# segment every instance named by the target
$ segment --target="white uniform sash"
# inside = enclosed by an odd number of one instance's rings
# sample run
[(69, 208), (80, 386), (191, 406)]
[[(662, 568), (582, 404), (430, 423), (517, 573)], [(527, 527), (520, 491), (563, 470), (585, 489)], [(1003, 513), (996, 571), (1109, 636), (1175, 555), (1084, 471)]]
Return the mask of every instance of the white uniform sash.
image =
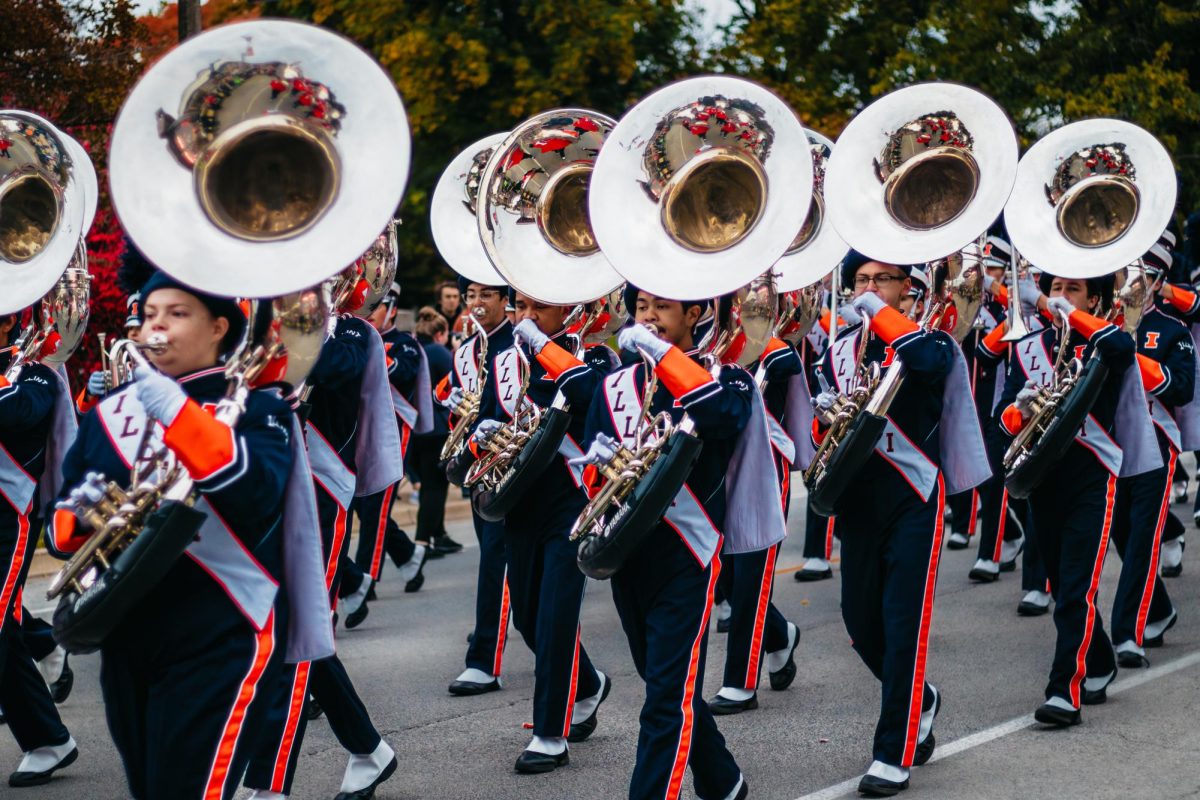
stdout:
[(1152, 421), (1163, 433), (1169, 440), (1176, 450), (1182, 451), (1182, 436), (1180, 427), (1165, 405), (1155, 396), (1149, 394), (1148, 399), (1149, 412)]
[(516, 402), (520, 394), (521, 383), (519, 377), (519, 357), (514, 347), (506, 350), (496, 356), (493, 366), (494, 374), (493, 378), (499, 404), (512, 420), (517, 414)]
[(475, 358), (475, 354), (478, 343), (478, 336), (469, 339), (457, 348), (454, 354), (453, 364), (456, 376), (463, 389), (470, 394), (478, 391), (478, 371)]
[(313, 477), (319, 480), (343, 509), (348, 509), (354, 497), (357, 479), (354, 473), (342, 460), (332, 446), (309, 421), (306, 427), (306, 439), (309, 459)]
[(0, 493), (20, 516), (27, 516), (31, 509), (37, 483), (1, 444), (0, 447)]
[(358, 428), (355, 453), (356, 477), (355, 496), (367, 496), (379, 493), (400, 482), (404, 475), (400, 432), (391, 395), (391, 386), (387, 373), (386, 355), (380, 335), (370, 324), (362, 324), (368, 340), (368, 360), (363, 374), (358, 409)]

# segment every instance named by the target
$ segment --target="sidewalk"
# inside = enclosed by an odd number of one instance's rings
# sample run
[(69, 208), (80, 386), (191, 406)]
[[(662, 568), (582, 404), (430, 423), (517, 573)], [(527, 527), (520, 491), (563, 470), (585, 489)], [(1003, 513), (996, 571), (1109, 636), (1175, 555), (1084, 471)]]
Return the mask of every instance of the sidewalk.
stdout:
[[(416, 525), (416, 514), (418, 506), (410, 501), (412, 490), (410, 485), (405, 482), (393, 506), (392, 517), (400, 527), (411, 535)], [(55, 574), (61, 567), (63, 562), (53, 557), (44, 548), (40, 547), (36, 550), (30, 566), (29, 577), (45, 577)], [(469, 518), (471, 513), (469, 500), (462, 497), (459, 487), (451, 485), (446, 507), (446, 522), (455, 521)]]

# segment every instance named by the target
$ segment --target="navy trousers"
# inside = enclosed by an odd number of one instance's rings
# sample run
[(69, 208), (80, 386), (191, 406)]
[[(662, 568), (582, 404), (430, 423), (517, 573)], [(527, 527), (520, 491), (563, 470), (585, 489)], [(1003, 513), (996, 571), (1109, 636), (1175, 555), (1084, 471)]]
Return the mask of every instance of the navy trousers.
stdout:
[(223, 608), (214, 603), (205, 608), (206, 626), (170, 626), (170, 612), (161, 614), (162, 625), (147, 626), (144, 618), (129, 620), (116, 629), (102, 648), (100, 681), (109, 729), (124, 765), (131, 796), (139, 800), (175, 800), (179, 798), (232, 798), (262, 731), (256, 723), (270, 694), (262, 690), (275, 684), (281, 665), (286, 627), (275, 612), (264, 630), (258, 633), (228, 601)]
[(1021, 515), (1026, 539), (1024, 549), (1022, 553), (1022, 591), (1026, 592), (1035, 590), (1045, 592), (1050, 592), (1049, 584), (1044, 563), (1041, 556), (1033, 513), (1028, 500), (1014, 501), (1014, 506)]
[(580, 612), (587, 580), (576, 564), (578, 545), (569, 541), (564, 529), (505, 523), (505, 542), (513, 623), (535, 656), (535, 676), (533, 706), (533, 735), (545, 737), (565, 737), (569, 732), (575, 699), (594, 696), (601, 690), (600, 678), (580, 640)]
[(35, 662), (39, 662), (51, 654), (55, 649), (57, 645), (53, 637), (53, 629), (51, 624), (42, 619), (35, 616), (27, 609), (22, 608), (21, 617), (21, 630), (25, 646)]
[[(1008, 524), (1010, 509), (1022, 522), (1022, 528), (1027, 527), (1024, 523), (1027, 513), (1027, 501), (1009, 497), (1004, 484), (1003, 456), (1007, 445), (999, 433), (996, 423), (990, 421), (985, 442), (988, 457), (993, 475), (977, 488), (980, 521), (979, 532), (978, 558), (998, 562), (1001, 557), (1001, 546), (1003, 541), (1010, 541), (1020, 538), (1021, 531)], [(958, 530), (958, 510), (954, 508), (954, 530)], [(1028, 536), (1025, 552), (1029, 551)]]
[(953, 532), (963, 534), (969, 538), (975, 534), (978, 520), (978, 494), (974, 489), (948, 496), (947, 503), (951, 510), (951, 528)]
[(10, 522), (0, 522), (0, 609), (0, 707), (6, 718), (8, 726), (23, 753), (40, 747), (64, 744), (69, 738), (68, 730), (63, 724), (44, 680), (36, 667), (17, 616), (20, 589), (24, 584), (36, 542), (37, 520), (9, 517)]
[(1113, 545), (1123, 562), (1112, 610), (1112, 641), (1118, 644), (1132, 641), (1140, 647), (1147, 622), (1163, 621), (1173, 612), (1172, 602), (1158, 573), (1158, 558), (1162, 535), (1169, 509), (1172, 485), (1178, 457), (1177, 451), (1168, 446), (1164, 455), (1164, 466), (1151, 472), (1118, 480), (1111, 534)]
[(473, 513), (474, 527), (480, 549), (477, 583), (475, 624), (473, 636), (468, 648), (465, 660), (466, 666), (499, 677), (501, 673), (509, 619), (509, 592), (507, 583), (504, 523), (487, 521)]
[[(289, 794), (306, 728), (305, 702), (309, 694), (319, 703), (336, 738), (350, 754), (363, 755), (372, 753), (382, 739), (337, 654), (318, 661), (282, 666), (277, 677), (269, 687), (259, 723), (261, 730), (257, 747), (246, 771), (245, 783), (247, 787)], [(318, 484), (316, 488), (318, 515), (326, 564), (326, 577), (331, 603), (335, 603), (339, 587), (339, 562), (345, 560), (348, 548), (347, 523), (349, 512)]]
[(642, 707), (636, 760), (630, 783), (629, 798), (636, 800), (676, 800), (680, 795), (685, 769), (690, 765), (696, 795), (703, 800), (715, 800), (730, 795), (740, 778), (740, 769), (730, 753), (702, 694), (711, 602), (722, 564), (718, 555), (706, 567), (700, 564), (675, 531), (660, 523), (612, 580), (613, 597), (637, 671), (646, 684), (646, 696)]
[(719, 586), (731, 605), (730, 627), (728, 633), (723, 687), (757, 690), (762, 667), (762, 653), (785, 649), (788, 643), (788, 621), (772, 602), (775, 566), (779, 544), (765, 550), (749, 553), (722, 556), (722, 567), (719, 578)]
[(871, 497), (850, 505), (838, 518), (841, 537), (842, 573), (842, 615), (854, 649), (882, 686), (881, 709), (874, 736), (873, 758), (888, 765), (911, 767), (918, 738), (921, 711), (933, 700), (925, 679), (929, 635), (943, 535), (944, 485), (939, 472), (937, 486), (925, 502), (895, 473), (873, 486)]
[(379, 493), (359, 498), (355, 504), (359, 525), (359, 536), (354, 563), (362, 573), (369, 574), (375, 582), (379, 580), (383, 564), (385, 551), (399, 565), (411, 560), (416, 545), (390, 516), (394, 504), (396, 485)]
[(834, 533), (834, 518), (818, 515), (809, 503), (806, 510), (805, 529), (805, 536), (802, 555), (806, 558), (815, 558), (827, 560), (831, 558)]
[(1034, 517), (1037, 543), (1055, 601), (1054, 618), (1057, 634), (1054, 657), (1045, 693), (1047, 699), (1056, 696), (1067, 700), (1076, 708), (1080, 708), (1081, 688), (1084, 677), (1103, 677), (1115, 669), (1115, 654), (1102, 622), (1096, 600), (1111, 529), (1111, 522), (1117, 491), (1117, 479), (1097, 464), (1078, 465), (1081, 459), (1073, 459), (1071, 469), (1052, 470), (1048, 479), (1029, 496)]

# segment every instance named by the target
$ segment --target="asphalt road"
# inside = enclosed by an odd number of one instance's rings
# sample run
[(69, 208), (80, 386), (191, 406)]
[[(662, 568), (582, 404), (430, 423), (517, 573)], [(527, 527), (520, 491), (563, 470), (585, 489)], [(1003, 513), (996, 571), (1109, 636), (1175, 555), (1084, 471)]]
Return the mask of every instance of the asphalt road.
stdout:
[[(1051, 618), (1018, 618), (1019, 574), (1006, 574), (995, 585), (973, 585), (965, 577), (975, 557), (972, 550), (943, 554), (930, 648), (930, 677), (946, 700), (935, 730), (940, 748), (933, 762), (914, 771), (909, 796), (928, 798), (1200, 798), (1200, 728), (1194, 723), (1200, 708), (1200, 563), (1186, 557), (1183, 577), (1166, 582), (1181, 615), (1164, 648), (1150, 651), (1151, 670), (1119, 675), (1106, 706), (1085, 708), (1083, 725), (1063, 731), (1042, 731), (1029, 715), (1040, 702), (1054, 642)], [(424, 590), (406, 596), (389, 565), (367, 622), (354, 631), (338, 630), (340, 654), (381, 731), (399, 754), (400, 770), (376, 792), (381, 800), (418, 798), (522, 800), (624, 797), (634, 756), (642, 691), (605, 584), (590, 585), (583, 614), (584, 640), (596, 665), (614, 678), (614, 692), (600, 712), (600, 726), (590, 740), (572, 747), (570, 764), (547, 776), (517, 776), (511, 766), (530, 737), (522, 725), (531, 718), (532, 656), (513, 630), (504, 664), (504, 691), (474, 698), (451, 698), (445, 688), (462, 668), (466, 634), (472, 625), (476, 553), (468, 521), (450, 524), (451, 536), (470, 545), (464, 552), (429, 564)], [(788, 692), (761, 691), (759, 710), (720, 719), (720, 726), (751, 785), (751, 797), (782, 800), (852, 796), (854, 783), (870, 761), (870, 743), (878, 705), (878, 685), (850, 648), (838, 609), (839, 578), (810, 585), (793, 582), (790, 573), (801, 564), (803, 521), (799, 513), (780, 557), (775, 602), (802, 629), (798, 678)], [(119, 761), (107, 735), (97, 683), (97, 657), (72, 659), (77, 686), (60, 711), (80, 746), (81, 758), (46, 787), (24, 790), (2, 789), (5, 796), (58, 800), (127, 797)], [(323, 720), (309, 726), (293, 798), (331, 798), (338, 789), (346, 758)], [(713, 625), (704, 693), (709, 698), (719, 687), (725, 644)], [(1111, 552), (1100, 591), (1106, 619), (1120, 564)], [(0, 764), (11, 769), (20, 758), (13, 738), (0, 732)], [(32, 582), (25, 597), (38, 597), (45, 579)], [(1191, 505), (1173, 507), (1186, 518)]]

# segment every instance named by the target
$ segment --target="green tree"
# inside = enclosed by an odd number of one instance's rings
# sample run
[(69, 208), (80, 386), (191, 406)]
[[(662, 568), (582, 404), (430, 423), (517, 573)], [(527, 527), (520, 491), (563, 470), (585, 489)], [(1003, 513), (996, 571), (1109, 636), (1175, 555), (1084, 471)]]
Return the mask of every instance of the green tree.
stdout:
[(428, 300), (432, 283), (452, 276), (434, 250), (427, 215), (432, 189), (445, 166), (459, 150), (488, 133), (508, 129), (538, 111), (567, 105), (594, 109), (616, 117), (656, 87), (696, 70), (694, 36), (682, 2), (675, 0), (563, 0), (554, 4), (529, 0), (414, 0), (279, 0), (270, 11), (315, 22), (343, 33), (374, 54), (395, 81), (406, 105), (414, 136), (413, 167), (402, 211), (401, 244), (406, 295), (415, 304)]

